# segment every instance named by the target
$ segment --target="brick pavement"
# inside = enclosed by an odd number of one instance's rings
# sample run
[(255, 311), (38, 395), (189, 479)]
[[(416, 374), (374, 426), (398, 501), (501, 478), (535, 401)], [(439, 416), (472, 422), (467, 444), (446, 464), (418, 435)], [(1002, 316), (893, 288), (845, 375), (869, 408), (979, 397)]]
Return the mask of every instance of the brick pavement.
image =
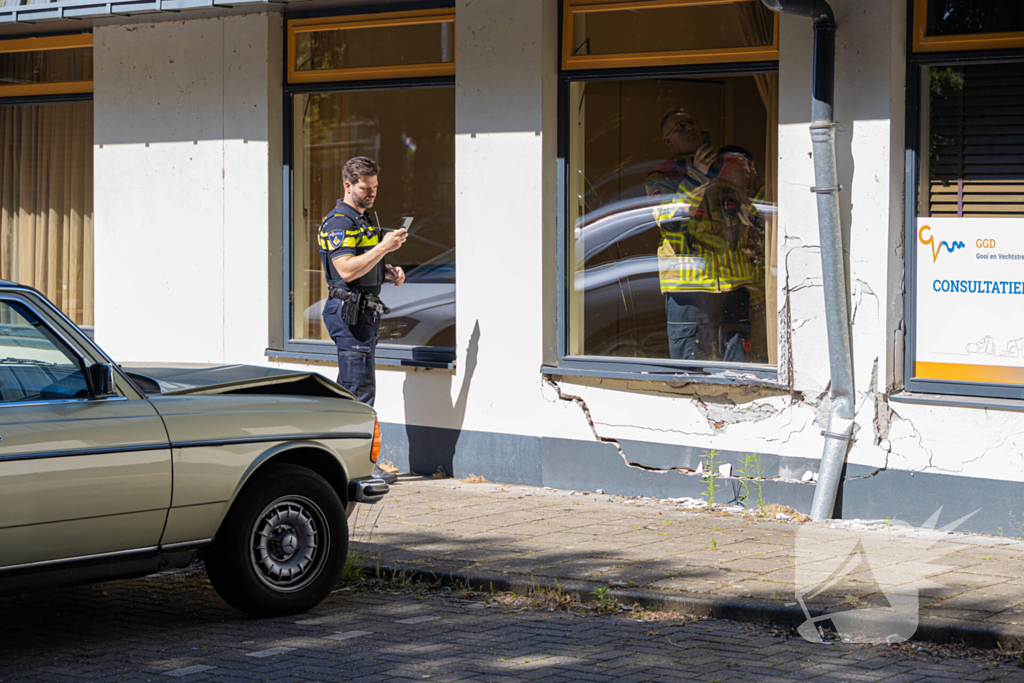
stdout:
[[(443, 479), (402, 477), (382, 505), (362, 509), (353, 521), (354, 548), (372, 565), (415, 568), (436, 573), (547, 583), (579, 581), (581, 586), (606, 586), (658, 596), (763, 608), (769, 615), (792, 611), (798, 563), (804, 585), (808, 577), (824, 581), (860, 539), (872, 548), (871, 565), (862, 564), (808, 603), (814, 610), (827, 611), (888, 605), (887, 598), (897, 584), (918, 590), (921, 625), (917, 636), (940, 640), (945, 636), (994, 647), (996, 642), (1024, 642), (1024, 543), (1019, 539), (927, 532), (878, 524), (861, 529), (760, 520), (730, 514), (689, 511), (663, 501)], [(925, 567), (921, 561), (930, 553), (942, 554)]]
[(216, 596), (199, 567), (149, 577), (0, 599), (0, 679), (1, 683), (82, 681), (272, 681), (279, 683), (315, 681), (590, 681), (711, 681), (886, 681), (1022, 681), (1024, 670), (986, 658), (947, 658), (909, 648), (889, 649), (883, 646), (817, 645), (758, 627), (719, 620), (640, 621), (631, 617), (530, 611), (512, 612), (480, 602), (415, 591), (362, 592), (342, 587), (316, 610), (298, 617), (254, 621), (228, 607)]

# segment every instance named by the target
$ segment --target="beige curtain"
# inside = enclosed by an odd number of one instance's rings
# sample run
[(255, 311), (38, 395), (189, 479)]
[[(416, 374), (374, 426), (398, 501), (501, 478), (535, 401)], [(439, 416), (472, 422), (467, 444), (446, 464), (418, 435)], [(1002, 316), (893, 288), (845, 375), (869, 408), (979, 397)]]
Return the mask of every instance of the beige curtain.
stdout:
[[(764, 200), (774, 208), (777, 203), (778, 142), (777, 138), (779, 97), (778, 92), (778, 73), (753, 75), (767, 113), (766, 124), (766, 146), (764, 175), (765, 183)], [(766, 238), (765, 242), (766, 284), (766, 326), (769, 362), (776, 365), (778, 358), (778, 297), (777, 293), (778, 245), (777, 212), (765, 213)], [(736, 4), (747, 45), (772, 45), (774, 36), (774, 15), (760, 3), (746, 2)]]
[(73, 103), (0, 106), (0, 132), (3, 141), (2, 162), (0, 169), (0, 277), (36, 287), (79, 325), (93, 325), (93, 127), (93, 103)]

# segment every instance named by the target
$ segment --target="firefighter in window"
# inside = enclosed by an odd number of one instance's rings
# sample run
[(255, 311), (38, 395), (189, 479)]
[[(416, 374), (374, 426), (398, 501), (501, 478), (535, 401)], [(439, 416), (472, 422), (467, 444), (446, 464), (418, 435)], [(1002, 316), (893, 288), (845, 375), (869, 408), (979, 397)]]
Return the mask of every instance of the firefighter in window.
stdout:
[(690, 223), (692, 255), (705, 263), (701, 279), (713, 284), (714, 293), (705, 311), (709, 321), (715, 359), (726, 362), (767, 362), (767, 348), (765, 318), (765, 224), (754, 203), (764, 190), (750, 152), (739, 146), (729, 145), (719, 149), (710, 171), (712, 178), (703, 189), (701, 201)]
[(652, 210), (660, 232), (658, 259), (660, 287), (665, 300), (670, 358), (678, 360), (704, 360), (713, 358), (706, 310), (715, 283), (701, 277), (705, 265), (693, 257), (690, 243), (694, 213), (701, 203), (703, 192), (709, 181), (708, 173), (715, 160), (715, 151), (702, 131), (696, 116), (690, 109), (679, 108), (668, 112), (661, 120), (661, 138), (673, 156), (646, 176), (645, 190), (653, 205)]

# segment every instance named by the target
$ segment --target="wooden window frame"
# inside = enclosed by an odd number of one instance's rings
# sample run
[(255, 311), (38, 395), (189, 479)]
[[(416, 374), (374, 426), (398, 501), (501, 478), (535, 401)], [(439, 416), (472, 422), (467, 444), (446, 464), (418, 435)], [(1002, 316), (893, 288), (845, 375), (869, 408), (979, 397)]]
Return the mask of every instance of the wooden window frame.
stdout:
[(455, 23), (455, 9), (438, 9), (377, 14), (289, 20), (287, 31), (287, 56), (288, 62), (287, 83), (300, 84), (366, 80), (455, 76), (455, 61), (426, 64), (383, 66), (300, 71), (296, 69), (297, 35), (301, 33), (310, 33), (337, 30), (347, 30), (447, 23)]
[[(37, 37), (20, 39), (0, 40), (0, 53), (9, 53), (32, 52), (93, 47), (93, 37), (91, 33), (69, 35)], [(83, 81), (53, 82), (26, 84), (0, 85), (0, 98), (93, 93), (93, 80)]]
[(633, 9), (649, 9), (706, 5), (733, 4), (740, 0), (563, 0), (562, 69), (566, 71), (601, 68), (620, 68), (701, 64), (777, 61), (779, 57), (779, 14), (774, 12), (773, 41), (771, 45), (717, 49), (689, 50), (643, 53), (620, 53), (601, 55), (572, 55), (575, 14)]
[(1024, 48), (1024, 31), (981, 34), (967, 34), (944, 36), (927, 36), (927, 0), (913, 0), (913, 53), (922, 53)]

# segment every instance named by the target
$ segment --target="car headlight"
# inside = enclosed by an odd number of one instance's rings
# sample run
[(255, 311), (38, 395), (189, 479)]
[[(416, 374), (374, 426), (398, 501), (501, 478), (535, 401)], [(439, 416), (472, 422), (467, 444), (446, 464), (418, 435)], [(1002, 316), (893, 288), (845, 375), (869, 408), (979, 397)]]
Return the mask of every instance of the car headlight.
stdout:
[(397, 339), (407, 336), (420, 322), (412, 317), (401, 317), (386, 319), (382, 320), (378, 334), (378, 339)]

